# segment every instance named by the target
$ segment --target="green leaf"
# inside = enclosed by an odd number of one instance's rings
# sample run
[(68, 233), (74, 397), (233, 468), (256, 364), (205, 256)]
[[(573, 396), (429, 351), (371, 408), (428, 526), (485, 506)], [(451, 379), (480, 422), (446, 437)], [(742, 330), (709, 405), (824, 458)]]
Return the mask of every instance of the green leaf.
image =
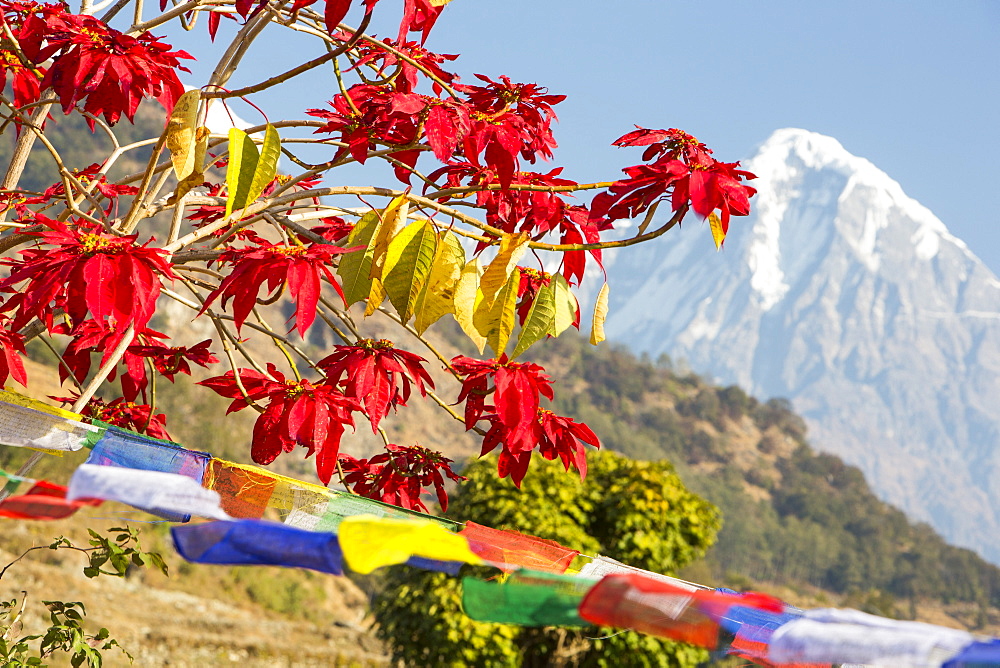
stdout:
[(249, 193), (247, 199), (247, 203), (253, 202), (262, 194), (264, 190), (275, 178), (277, 174), (277, 166), (281, 154), (280, 147), (280, 139), (276, 129), (271, 124), (267, 124), (264, 139), (260, 151), (259, 159), (255, 168)]
[(433, 225), (429, 220), (422, 223), (414, 223), (404, 228), (390, 243), (386, 258), (384, 286), (389, 299), (399, 314), (403, 323), (408, 322), (413, 314), (414, 305), (429, 275), (435, 255), (437, 243), (437, 234)]
[(372, 211), (361, 218), (355, 226), (344, 245), (349, 248), (363, 246), (358, 250), (342, 255), (336, 272), (341, 279), (343, 292), (348, 305), (367, 299), (370, 293), (372, 280), (369, 276), (372, 262), (372, 249), (371, 244), (375, 231), (379, 228), (380, 220), (377, 212)]
[(244, 131), (234, 127), (229, 130), (229, 159), (226, 176), (227, 192), (226, 215), (228, 216), (235, 210), (243, 209), (247, 204), (259, 160), (259, 152), (255, 144)]
[(445, 231), (439, 241), (429, 274), (414, 306), (415, 320), (414, 327), (418, 334), (422, 334), (432, 324), (445, 315), (455, 312), (454, 301), (458, 281), (465, 263), (465, 252), (457, 236), (452, 231)]
[(535, 343), (548, 335), (553, 326), (556, 314), (554, 290), (550, 284), (541, 286), (537, 293), (523, 325), (518, 342), (511, 357), (513, 360)]
[(567, 329), (575, 322), (578, 305), (577, 301), (570, 288), (569, 284), (561, 274), (554, 274), (550, 284), (553, 288), (555, 300), (555, 316), (550, 334), (555, 338)]
[(146, 553), (146, 557), (165, 575), (169, 574), (168, 573), (168, 567), (160, 554), (156, 553)]

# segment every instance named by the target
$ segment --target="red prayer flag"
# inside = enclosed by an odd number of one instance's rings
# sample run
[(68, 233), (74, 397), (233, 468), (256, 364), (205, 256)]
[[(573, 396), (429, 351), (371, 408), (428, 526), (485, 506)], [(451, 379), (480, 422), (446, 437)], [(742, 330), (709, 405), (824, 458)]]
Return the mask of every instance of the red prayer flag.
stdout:
[(579, 614), (583, 619), (596, 624), (631, 629), (639, 632), (685, 642), (713, 650), (719, 648), (719, 618), (732, 605), (742, 605), (779, 613), (784, 608), (781, 601), (765, 595), (754, 593), (740, 597), (713, 591), (689, 591), (660, 580), (632, 573), (608, 575), (589, 591), (580, 606)]
[(471, 550), (483, 559), (496, 565), (506, 572), (513, 572), (520, 568), (551, 573), (565, 573), (572, 561), (579, 553), (552, 541), (512, 531), (498, 530), (471, 522), (466, 522), (465, 528), (459, 534), (467, 539)]
[(96, 499), (80, 499), (72, 501), (66, 501), (66, 487), (43, 481), (38, 481), (26, 494), (9, 497), (0, 502), (0, 517), (14, 519), (28, 519), (49, 520), (60, 519), (70, 516), (83, 506), (99, 506), (103, 501)]

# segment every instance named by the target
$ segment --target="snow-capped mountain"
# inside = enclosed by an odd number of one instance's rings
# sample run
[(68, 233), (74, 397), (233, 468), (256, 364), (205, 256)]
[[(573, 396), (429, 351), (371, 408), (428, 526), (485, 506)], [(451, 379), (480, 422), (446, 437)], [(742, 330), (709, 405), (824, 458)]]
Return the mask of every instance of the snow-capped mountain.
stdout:
[(787, 397), (809, 423), (811, 444), (860, 467), (879, 494), (917, 519), (926, 520), (951, 541), (974, 549), (1000, 564), (1000, 309), (1000, 283), (981, 261), (927, 209), (906, 195), (898, 184), (868, 161), (850, 154), (834, 139), (802, 130), (786, 129), (775, 132), (743, 166), (758, 175), (751, 217), (734, 218), (723, 251), (715, 252), (709, 231), (694, 221), (656, 241), (610, 256), (611, 307), (607, 324), (608, 339), (626, 343), (634, 350), (686, 359), (691, 369), (725, 383), (737, 383), (759, 398)]

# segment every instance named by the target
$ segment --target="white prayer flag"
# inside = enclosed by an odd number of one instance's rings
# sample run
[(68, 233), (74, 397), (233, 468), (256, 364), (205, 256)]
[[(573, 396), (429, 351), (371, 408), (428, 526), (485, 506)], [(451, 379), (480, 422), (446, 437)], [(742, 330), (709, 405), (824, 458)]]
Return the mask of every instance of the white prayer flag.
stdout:
[(854, 610), (826, 608), (804, 611), (803, 616), (778, 628), (771, 637), (768, 658), (775, 663), (858, 664), (877, 666), (937, 667), (975, 640), (969, 632), (918, 622), (892, 620)]
[[(4, 400), (0, 402), (0, 444), (56, 452), (76, 451), (81, 449), (89, 436), (100, 433), (103, 428), (83, 423), (64, 416), (69, 412), (63, 412), (53, 407), (45, 411)], [(37, 405), (41, 403), (25, 398), (25, 401)], [(4, 397), (13, 393), (3, 392)]]
[(180, 474), (87, 464), (81, 464), (73, 475), (68, 486), (67, 499), (90, 498), (118, 501), (151, 513), (172, 518), (177, 516), (192, 515), (213, 519), (226, 520), (233, 519), (220, 508), (220, 498), (218, 493), (204, 488), (191, 478)]
[(610, 558), (598, 555), (590, 562), (584, 565), (579, 572), (581, 576), (600, 579), (609, 574), (625, 574), (634, 573), (665, 582), (677, 588), (692, 591), (704, 590), (709, 588), (676, 578), (627, 565)]

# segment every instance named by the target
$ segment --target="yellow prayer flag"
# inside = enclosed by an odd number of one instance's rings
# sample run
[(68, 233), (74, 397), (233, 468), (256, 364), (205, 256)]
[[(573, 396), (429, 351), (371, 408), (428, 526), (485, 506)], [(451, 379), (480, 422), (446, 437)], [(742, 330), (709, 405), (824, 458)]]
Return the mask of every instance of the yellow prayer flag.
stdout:
[(50, 405), (10, 390), (0, 389), (0, 401), (6, 402), (46, 413), (58, 417), (79, 421), (84, 419), (82, 415)]
[(339, 527), (338, 538), (345, 562), (354, 571), (361, 574), (367, 574), (381, 567), (404, 563), (412, 557), (477, 564), (483, 564), (482, 559), (472, 552), (466, 539), (434, 522), (426, 520), (402, 520), (363, 515), (345, 518)]

